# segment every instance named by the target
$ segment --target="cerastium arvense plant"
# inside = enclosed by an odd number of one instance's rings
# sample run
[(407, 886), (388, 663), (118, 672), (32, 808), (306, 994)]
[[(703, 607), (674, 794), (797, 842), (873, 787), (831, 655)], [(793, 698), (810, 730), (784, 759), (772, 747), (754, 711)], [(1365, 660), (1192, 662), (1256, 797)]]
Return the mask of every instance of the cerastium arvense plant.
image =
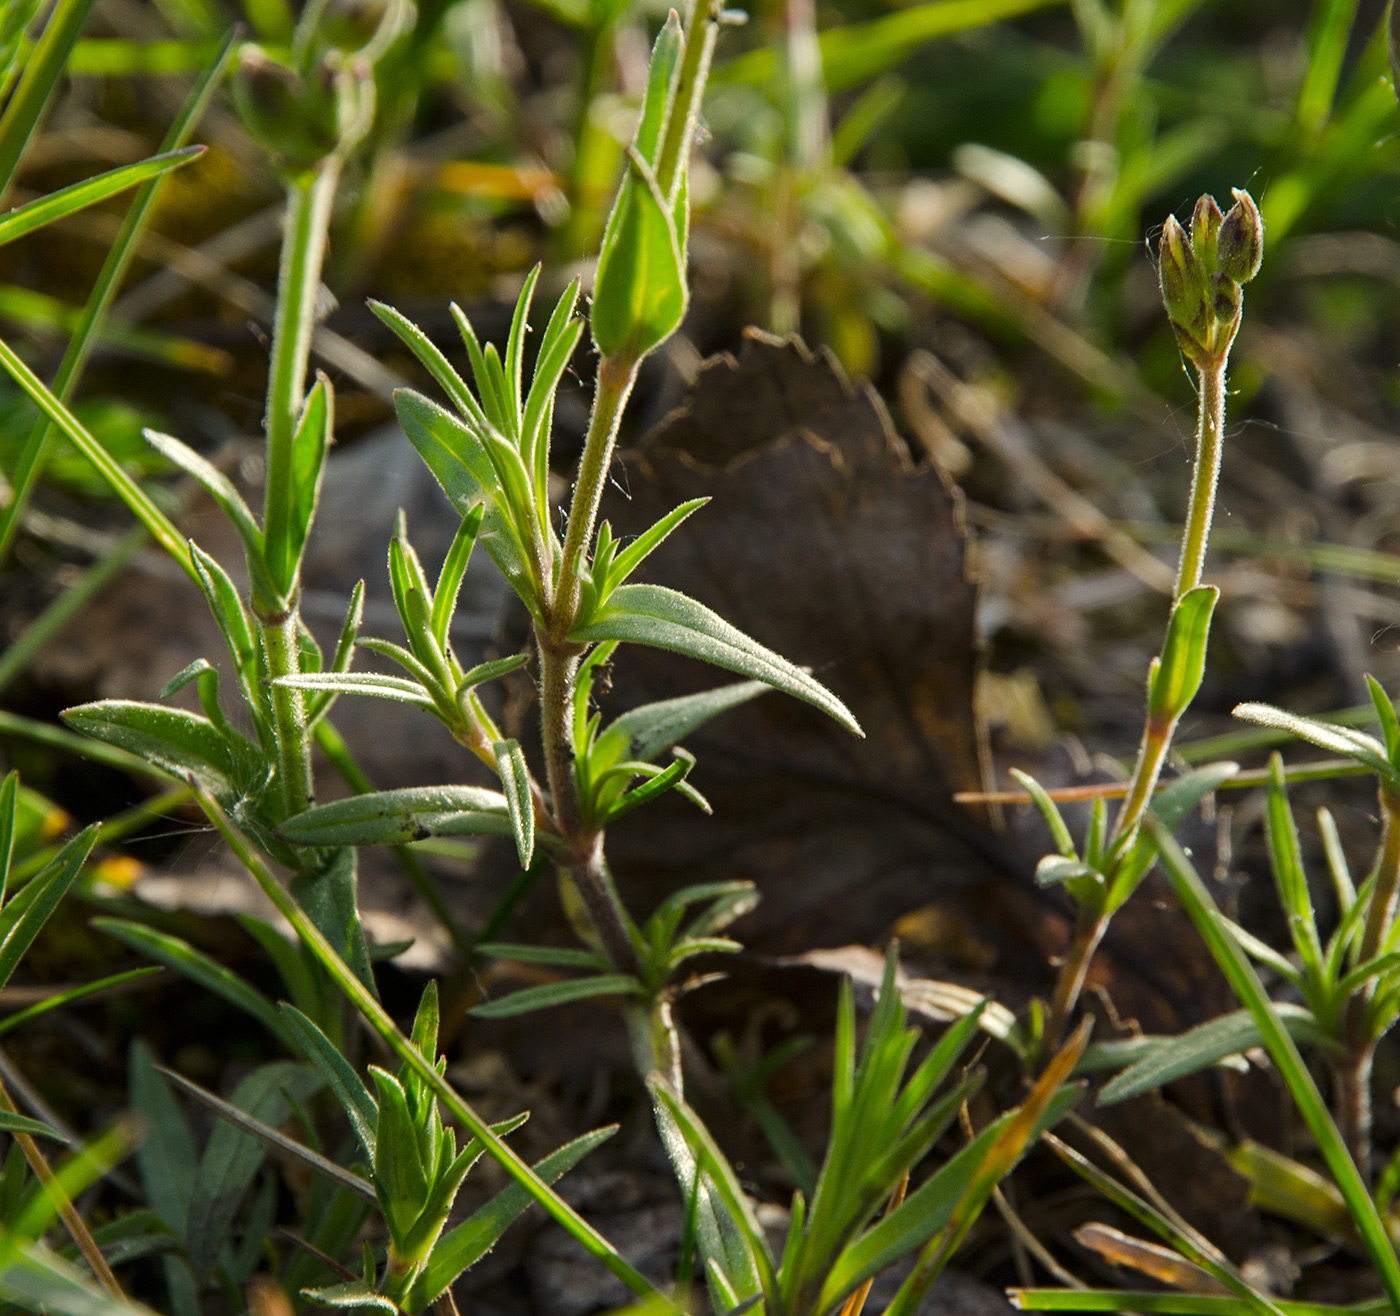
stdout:
[[(333, 654), (324, 656), (299, 616), (300, 574), (335, 423), (330, 380), (306, 384), (316, 301), (338, 179), (374, 116), (374, 68), (400, 37), (405, 7), (392, 2), (364, 46), (342, 49), (316, 4), (306, 7), (287, 51), (243, 47), (234, 89), (243, 120), (281, 170), (287, 201), (267, 397), (264, 503), (258, 517), (224, 474), (174, 437), (149, 433), (150, 443), (212, 495), (243, 541), (246, 597), (225, 565), (182, 537), (159, 506), (105, 454), (57, 395), (8, 354), (4, 363), (52, 424), (82, 449), (203, 592), (225, 637), (251, 736), (224, 712), (216, 668), (200, 659), (169, 683), (166, 694), (193, 684), (201, 710), (109, 700), (68, 710), (70, 725), (183, 781), (297, 936), (292, 944), (268, 923), (246, 919), (295, 1003), (281, 1006), (180, 939), (118, 918), (97, 925), (243, 1008), (307, 1064), (278, 1060), (251, 1073), (227, 1101), (133, 1053), (133, 1102), (151, 1117), (152, 1141), (139, 1155), (144, 1183), (174, 1243), (163, 1263), (173, 1307), (193, 1312), (207, 1286), (234, 1287), (249, 1275), (275, 1197), (260, 1189), (242, 1244), (230, 1246), (228, 1228), (269, 1147), (303, 1162), (319, 1187), (305, 1226), (310, 1257), (343, 1254), (372, 1208), (388, 1237), (344, 1283), (299, 1285), (323, 1304), (415, 1312), (436, 1301), (533, 1200), (638, 1294), (665, 1304), (687, 1301), (697, 1249), (716, 1308), (795, 1316), (858, 1309), (876, 1273), (918, 1252), (895, 1308), (911, 1312), (1026, 1147), (1075, 1100), (1064, 1083), (1088, 1040), (1085, 1027), (1051, 1061), (1021, 1107), (980, 1130), (966, 1148), (911, 1192), (907, 1185), (981, 1081), (974, 1071), (942, 1091), (979, 1021), (973, 1010), (914, 1064), (920, 1033), (905, 1026), (892, 953), (865, 1043), (858, 1050), (852, 994), (843, 995), (829, 1143), (819, 1178), (794, 1198), (788, 1245), (775, 1257), (731, 1166), (686, 1098), (674, 1007), (690, 958), (739, 948), (721, 933), (757, 899), (748, 883), (682, 889), (639, 922), (619, 900), (603, 848), (608, 826), (671, 789), (708, 808), (687, 779), (694, 760), (679, 743), (703, 723), (771, 687), (807, 701), (859, 735), (852, 713), (815, 679), (681, 593), (633, 579), (651, 551), (702, 503), (683, 504), (630, 544), (618, 541), (598, 514), (621, 420), (642, 363), (679, 327), (688, 303), (689, 163), (716, 33), (725, 15), (712, 0), (698, 0), (685, 25), (672, 12), (654, 44), (640, 115), (600, 251), (589, 327), (599, 355), (593, 411), (566, 520), (557, 524), (548, 497), (555, 392), (584, 335), (577, 281), (562, 293), (543, 329), (528, 386), (524, 366), (538, 270), (525, 281), (502, 353), (455, 310), (473, 386), (417, 327), (387, 305), (373, 307), (437, 380), (451, 409), (405, 389), (396, 398), (402, 427), (462, 518), (438, 577), (431, 582), (401, 523), (389, 549), (389, 576), (406, 643), (360, 637), (363, 587), (357, 589)], [(437, 1050), (437, 989), (426, 990), (410, 1036), (381, 1007), (356, 902), (356, 846), (495, 834), (512, 838), (523, 870), (552, 862), (582, 948), (487, 945), (485, 951), (580, 971), (580, 976), (483, 1004), (478, 1014), (516, 1014), (587, 996), (622, 997), (637, 1069), (651, 1087), (660, 1130), (689, 1204), (690, 1227), (673, 1298), (665, 1298), (548, 1186), (611, 1131), (588, 1133), (531, 1168), (502, 1140), (520, 1120), (489, 1126), (447, 1081)], [(344, 693), (394, 698), (432, 713), (497, 777), (498, 789), (459, 785), (370, 792), (327, 718)], [(597, 676), (627, 643), (672, 649), (748, 678), (720, 689), (629, 710), (605, 726), (591, 703)], [(465, 667), (450, 641), (455, 604), (477, 541), (529, 611), (534, 653)], [(481, 688), (535, 659), (544, 780), (490, 716)], [(356, 1138), (342, 1165), (278, 1127), (322, 1088), (339, 1100)], [(464, 1176), (481, 1153), (495, 1157), (515, 1183), (460, 1225), (446, 1226)], [(338, 1000), (350, 1003), (400, 1062), (362, 1079)], [(360, 795), (316, 806), (310, 763), (315, 738)], [(199, 1158), (170, 1086), (212, 1107), (224, 1123)], [(357, 648), (395, 663), (399, 676), (350, 670)], [(162, 1167), (173, 1164), (193, 1187), (173, 1189)], [(300, 1257), (286, 1279), (319, 1273)], [(466, 1130), (461, 1147), (444, 1114)]]
[(1075, 1008), (1092, 958), (1115, 911), (1131, 896), (1156, 861), (1156, 842), (1143, 825), (1151, 810), (1173, 827), (1234, 768), (1206, 767), (1177, 780), (1154, 800), (1177, 726), (1198, 692), (1204, 673), (1210, 624), (1220, 590), (1202, 582), (1223, 449), (1228, 358), (1242, 318), (1242, 287), (1259, 271), (1263, 252), (1263, 223), (1248, 193), (1235, 190), (1233, 207), (1223, 214), (1212, 196), (1202, 196), (1194, 209), (1189, 235), (1172, 216), (1165, 223), (1158, 248), (1161, 293), (1179, 348), (1197, 378), (1199, 410), (1194, 471), (1171, 611), (1160, 656), (1153, 659), (1148, 675), (1146, 716), (1140, 746), (1125, 798), (1110, 826), (1104, 801), (1097, 800), (1084, 844), (1078, 847), (1052, 798), (1025, 773), (1015, 774), (1045, 816), (1058, 851), (1041, 861), (1036, 874), (1042, 884), (1064, 884), (1078, 912), (1070, 944), (1059, 974), (1044, 1033), (1045, 1047), (1053, 1049)]

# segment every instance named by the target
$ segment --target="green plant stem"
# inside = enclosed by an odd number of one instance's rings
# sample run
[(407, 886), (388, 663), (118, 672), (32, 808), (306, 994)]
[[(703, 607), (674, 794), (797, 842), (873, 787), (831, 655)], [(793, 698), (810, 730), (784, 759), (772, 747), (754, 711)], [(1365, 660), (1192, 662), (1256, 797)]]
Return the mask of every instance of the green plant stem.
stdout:
[(1042, 1054), (1048, 1056), (1058, 1048), (1066, 1023), (1080, 996), (1090, 965), (1109, 923), (1109, 915), (1087, 905), (1080, 905), (1071, 941), (1059, 970), (1054, 994), (1042, 1044)]
[[(270, 543), (284, 540), (292, 503), (293, 444), (297, 421), (304, 405), (307, 373), (332, 207), (340, 172), (340, 157), (333, 154), (312, 170), (288, 182), (265, 420), (266, 458), (263, 529)], [(271, 680), (283, 817), (294, 816), (309, 807), (313, 797), (311, 746), (303, 691), (275, 684), (279, 677), (300, 675), (299, 610), (293, 586), (293, 598), (273, 600), (254, 598)]]
[(1368, 1043), (1337, 1059), (1333, 1066), (1333, 1107), (1342, 1136), (1364, 1182), (1370, 1184), (1372, 1175), (1372, 1116), (1371, 1083), (1374, 1048)]
[(634, 1293), (657, 1304), (660, 1310), (682, 1316), (679, 1309), (623, 1258), (607, 1240), (545, 1184), (533, 1170), (452, 1087), (429, 1060), (422, 1056), (275, 877), (214, 799), (196, 783), (191, 783), (203, 810), (262, 889), (367, 1023), (502, 1167), (566, 1231)]
[(589, 549), (623, 411), (635, 383), (639, 360), (604, 357), (599, 365), (593, 410), (571, 504), (557, 587), (547, 599), (546, 625), (537, 629), (540, 664), (541, 727), (547, 777), (556, 824), (571, 853), (561, 866), (582, 902), (606, 951), (620, 972), (636, 972), (637, 961), (625, 917), (604, 867), (601, 836), (585, 820), (574, 767), (573, 708), (576, 678), (582, 647), (567, 640), (578, 616), (583, 564)]
[[(17, 1132), (12, 1135), (74, 1242), (100, 1284), (119, 1303), (126, 1305), (127, 1298), (94, 1238), (36, 1142), (30, 1134)], [(2, 1080), (0, 1080), (0, 1109), (12, 1114), (19, 1113)]]
[(25, 671), (38, 654), (70, 624), (130, 563), (149, 539), (144, 527), (136, 526), (126, 532), (107, 555), (87, 569), (79, 579), (49, 604), (44, 610), (0, 656), (0, 693), (16, 678)]
[(564, 642), (577, 618), (582, 566), (592, 538), (621, 419), (641, 365), (638, 359), (602, 357), (598, 368), (593, 410), (571, 502), (558, 584), (549, 603), (549, 627), (551, 638), (556, 644)]
[[(1222, 454), (1228, 345), (1209, 363), (1198, 367), (1199, 403), (1196, 457), (1187, 519), (1183, 531), (1173, 606), (1200, 584), (1209, 541)], [(1041, 1054), (1049, 1054), (1057, 1044), (1077, 1004), (1090, 963), (1113, 912), (1131, 892), (1117, 891), (1112, 878), (1100, 908), (1082, 907), (1074, 936), (1058, 977)], [(1146, 817), (1180, 719), (1158, 720), (1148, 716), (1125, 801), (1115, 821), (1110, 852), (1116, 866), (1129, 854), (1133, 840)]]
[(1199, 370), (1199, 410), (1196, 459), (1187, 521), (1183, 537), (1175, 594), (1176, 602), (1187, 592), (1200, 584), (1209, 540), (1223, 448), (1223, 432), (1225, 413), (1225, 388), (1228, 348), (1208, 367)]
[(308, 172), (288, 182), (268, 391), (264, 422), (266, 433), (266, 467), (264, 505), (264, 529), (270, 543), (286, 530), (292, 496), (292, 450), (296, 425), (304, 404), (311, 344), (316, 324), (316, 308), (328, 238), (330, 217), (341, 168), (339, 155), (332, 155)]
[(301, 690), (276, 684), (278, 677), (300, 674), (300, 661), (297, 612), (293, 608), (277, 617), (260, 619), (271, 688), (279, 777), (284, 817), (293, 817), (311, 806), (313, 791), (310, 735), (307, 723), (304, 694)]

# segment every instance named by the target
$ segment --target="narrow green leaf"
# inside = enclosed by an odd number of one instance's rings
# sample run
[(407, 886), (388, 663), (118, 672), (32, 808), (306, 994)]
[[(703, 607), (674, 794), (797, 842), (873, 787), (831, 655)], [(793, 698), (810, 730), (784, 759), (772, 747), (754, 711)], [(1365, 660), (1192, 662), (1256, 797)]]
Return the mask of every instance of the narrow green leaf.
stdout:
[(1270, 758), (1266, 816), (1268, 843), (1273, 874), (1295, 947), (1310, 978), (1319, 987), (1323, 985), (1322, 950), (1302, 857), (1297, 829), (1288, 799), (1282, 757), (1275, 752)]
[[(1263, 1038), (1258, 1025), (1248, 1010), (1238, 1010), (1193, 1028), (1177, 1036), (1157, 1039), (1144, 1056), (1108, 1083), (1098, 1095), (1098, 1104), (1107, 1106), (1126, 1100), (1212, 1066), (1227, 1058), (1261, 1046)], [(1298, 1040), (1325, 1047), (1336, 1044), (1309, 1011), (1299, 1006), (1279, 1005), (1279, 1016), (1291, 1036)]]
[(0, 903), (2, 903), (7, 891), (15, 844), (17, 811), (20, 794), (19, 773), (12, 769), (0, 783)]
[(1397, 716), (1394, 704), (1381, 685), (1373, 676), (1367, 673), (1366, 678), (1370, 695), (1382, 730), (1387, 757), (1392, 763), (1396, 763), (1400, 752), (1400, 721)]
[(468, 670), (459, 684), (456, 693), (459, 701), (468, 693), (480, 685), (520, 669), (529, 661), (529, 655), (522, 653), (483, 663)]
[(855, 719), (844, 704), (809, 675), (737, 630), (695, 600), (670, 589), (652, 585), (622, 585), (603, 609), (576, 629), (569, 638), (582, 644), (611, 640), (645, 644), (678, 652), (748, 676), (816, 706), (857, 735), (864, 735)]
[(451, 625), (462, 583), (469, 565), (485, 509), (479, 505), (463, 518), (443, 563), (433, 595), (431, 613), (431, 631), (439, 646), (445, 653), (449, 647)]
[(15, 208), (0, 217), (0, 247), (39, 228), (145, 181), (199, 158), (208, 149), (202, 146), (191, 146), (157, 155), (136, 163), (108, 171)]
[(266, 560), (273, 585), (284, 596), (295, 587), (307, 538), (314, 518), (334, 429), (334, 395), (329, 378), (323, 373), (318, 373), (317, 381), (307, 397), (292, 440), (290, 483), (285, 506), (278, 507), (279, 515), (270, 519), (266, 528)]
[(608, 573), (608, 584), (614, 588), (623, 584), (648, 556), (677, 528), (696, 511), (709, 501), (709, 497), (701, 497), (686, 502), (664, 516), (640, 535), (625, 549), (618, 552)]
[[(419, 1310), (436, 1299), (464, 1271), (486, 1254), (529, 1205), (531, 1199), (520, 1185), (512, 1185), (498, 1194), (465, 1221), (443, 1236), (434, 1248), (423, 1272), (415, 1283), (412, 1293), (415, 1309)], [(571, 1141), (537, 1163), (533, 1169), (544, 1183), (553, 1184), (590, 1152), (613, 1136), (617, 1129), (615, 1125), (593, 1131)]]
[(1038, 862), (1035, 872), (1035, 879), (1038, 884), (1046, 887), (1061, 884), (1081, 878), (1096, 879), (1101, 882), (1104, 876), (1091, 866), (1076, 858), (1059, 855), (1047, 855)]
[(512, 739), (493, 743), (493, 749), (498, 773), (508, 808), (520, 863), (523, 869), (529, 869), (533, 858), (535, 841), (534, 801), (532, 796), (530, 775), (519, 742)]
[(605, 974), (528, 988), (474, 1007), (470, 1012), (474, 1017), (490, 1019), (508, 1018), (590, 998), (604, 996), (638, 996), (643, 990), (639, 980), (629, 975)]
[(280, 833), (295, 844), (319, 847), (409, 843), (433, 836), (510, 835), (513, 831), (506, 798), (498, 792), (466, 785), (414, 788), (365, 794), (315, 807), (281, 824)]
[(491, 942), (478, 943), (476, 948), (478, 952), (499, 958), (546, 965), (598, 971), (610, 967), (607, 958), (593, 951), (577, 948)]
[(1018, 769), (1012, 768), (1011, 775), (1030, 796), (1047, 825), (1059, 855), (1066, 859), (1078, 859), (1078, 854), (1069, 830), (1057, 805), (1035, 778)]
[(129, 1079), (131, 1104), (146, 1120), (146, 1136), (137, 1147), (136, 1158), (148, 1204), (182, 1242), (185, 1238), (190, 1199), (198, 1166), (196, 1147), (188, 1122), (156, 1065), (154, 1054), (146, 1040), (135, 1038), (130, 1049)]
[(68, 842), (48, 865), (7, 903), (0, 917), (3, 939), (0, 943), (0, 988), (4, 987), (33, 941), (76, 879), (97, 840), (101, 825), (94, 824)]
[(90, 920), (93, 927), (114, 937), (133, 949), (175, 970), (253, 1017), (283, 1043), (295, 1050), (295, 1038), (270, 1000), (243, 978), (182, 939), (129, 920), (100, 916)]
[(181, 780), (192, 774), (220, 799), (232, 798), (235, 772), (227, 741), (209, 720), (186, 711), (129, 701), (106, 700), (65, 710), (63, 720), (76, 731), (134, 754)]
[(401, 1316), (400, 1309), (394, 1301), (379, 1292), (366, 1280), (357, 1280), (328, 1286), (301, 1289), (301, 1294), (318, 1305), (333, 1308), (344, 1308), (354, 1310), (380, 1310), (395, 1316)]
[(321, 693), (353, 694), (384, 698), (415, 705), (430, 710), (436, 707), (435, 701), (418, 681), (376, 673), (321, 672), (275, 678), (273, 685)]
[(376, 1131), (378, 1123), (378, 1104), (340, 1051), (311, 1019), (293, 1006), (284, 1002), (278, 1008), (302, 1053), (314, 1064), (341, 1105), (355, 1133), (371, 1164), (374, 1160)]
[[(7, 344), (0, 340), (0, 363), (20, 387), (39, 408), (93, 465), (115, 493), (137, 517), (162, 547), (194, 578), (194, 571), (185, 539), (166, 515), (122, 466), (114, 460), (60, 399), (54, 395)], [(12, 498), (5, 515), (10, 515), (17, 502)]]
[(393, 308), (372, 299), (367, 303), (373, 313), (399, 336), (439, 384), (462, 415), (482, 430), (488, 428), (489, 423), (477, 400), (443, 354), (431, 341), (422, 330)]
[[(216, 1125), (201, 1158), (191, 1195), (186, 1240), (187, 1255), (196, 1276), (207, 1280), (211, 1276), (237, 1210), (266, 1155), (264, 1146), (249, 1134), (223, 1121)], [(303, 1065), (282, 1061), (264, 1065), (242, 1080), (232, 1095), (231, 1104), (273, 1128), (283, 1123), (291, 1113), (288, 1097), (304, 1103), (321, 1085), (320, 1075)]]
[(13, 1134), (20, 1133), (51, 1139), (63, 1143), (71, 1141), (68, 1136), (42, 1121), (0, 1109), (0, 1132)]
[(537, 262), (528, 275), (516, 302), (509, 334), (505, 365), (507, 397), (514, 428), (514, 436), (518, 446), (522, 440), (523, 400), (522, 380), (525, 335), (528, 331), (529, 311), (542, 266)]
[(1198, 691), (1204, 674), (1210, 625), (1220, 590), (1214, 586), (1199, 586), (1186, 592), (1177, 602), (1172, 611), (1159, 667), (1155, 672), (1149, 692), (1149, 715), (1155, 722), (1173, 723), (1183, 715)]
[(234, 1104), (227, 1102), (176, 1072), (163, 1067), (157, 1067), (165, 1079), (236, 1128), (249, 1134), (270, 1149), (296, 1160), (338, 1187), (377, 1204), (377, 1199), (373, 1185), (309, 1148), (297, 1142)]
[(376, 1133), (374, 1177), (381, 1207), (394, 1240), (401, 1243), (419, 1215), (429, 1192), (427, 1170), (422, 1161), (413, 1120), (402, 1084), (392, 1075), (376, 1066), (370, 1066), (369, 1072), (377, 1087), (379, 1118)]
[(1233, 710), (1234, 716), (1248, 722), (1285, 731), (1321, 748), (1352, 758), (1389, 780), (1395, 779), (1396, 774), (1385, 754), (1384, 746), (1372, 737), (1345, 727), (1323, 723), (1297, 716), (1272, 706), (1259, 703), (1242, 703)]
[(26, 1008), (4, 1018), (0, 1023), (0, 1037), (42, 1015), (112, 988), (162, 972), (158, 967), (153, 966), (110, 975), (54, 994)]

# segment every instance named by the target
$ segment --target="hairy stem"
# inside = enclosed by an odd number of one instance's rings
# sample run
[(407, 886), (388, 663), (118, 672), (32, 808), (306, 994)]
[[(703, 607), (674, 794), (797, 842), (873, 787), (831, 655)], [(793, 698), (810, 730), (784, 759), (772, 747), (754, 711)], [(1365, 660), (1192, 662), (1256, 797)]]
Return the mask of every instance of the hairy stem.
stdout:
[(293, 609), (260, 622), (271, 686), (279, 777), (284, 817), (292, 817), (306, 810), (313, 800), (311, 742), (307, 723), (304, 693), (299, 689), (275, 684), (278, 677), (300, 675), (300, 660), (297, 611)]
[[(311, 173), (297, 177), (288, 184), (265, 419), (266, 455), (264, 530), (270, 541), (285, 536), (292, 503), (293, 439), (305, 398), (307, 373), (332, 206), (340, 171), (339, 156), (330, 156)], [(271, 680), (277, 755), (284, 817), (294, 816), (308, 808), (313, 798), (311, 746), (303, 691), (275, 684), (279, 677), (300, 675), (299, 611), (294, 588), (292, 599), (254, 599)]]
[(264, 527), (270, 539), (284, 527), (290, 511), (293, 437), (305, 399), (307, 374), (332, 206), (340, 173), (340, 158), (333, 154), (311, 171), (288, 182), (265, 420), (266, 456)]
[(1200, 584), (1207, 550), (1222, 456), (1225, 409), (1225, 386), (1228, 348), (1212, 364), (1199, 370), (1199, 411), (1196, 459), (1187, 521), (1183, 537), (1175, 594), (1177, 600)]
[(1372, 1177), (1372, 1113), (1371, 1084), (1373, 1045), (1367, 1044), (1336, 1061), (1333, 1067), (1334, 1082), (1333, 1097), (1334, 1110), (1342, 1136), (1364, 1182), (1369, 1185)]
[(1066, 1024), (1080, 997), (1092, 959), (1108, 926), (1109, 916), (1087, 906), (1080, 906), (1070, 944), (1060, 968), (1041, 1047), (1042, 1054), (1048, 1057), (1058, 1049)]
[(577, 619), (582, 565), (591, 541), (622, 414), (636, 380), (640, 360), (620, 357), (603, 357), (599, 364), (592, 415), (570, 507), (559, 579), (550, 607), (549, 626), (550, 638), (556, 645), (563, 642)]
[[(1057, 1044), (1077, 1004), (1090, 963), (1114, 910), (1131, 892), (1116, 889), (1114, 881), (1147, 814), (1180, 719), (1160, 720), (1148, 716), (1127, 794), (1114, 823), (1107, 908), (1082, 906), (1070, 950), (1059, 972), (1047, 1029), (1044, 1053), (1048, 1054)], [(1209, 539), (1222, 456), (1228, 344), (1199, 369), (1197, 450), (1188, 513), (1183, 532), (1173, 606), (1187, 593), (1200, 585)]]

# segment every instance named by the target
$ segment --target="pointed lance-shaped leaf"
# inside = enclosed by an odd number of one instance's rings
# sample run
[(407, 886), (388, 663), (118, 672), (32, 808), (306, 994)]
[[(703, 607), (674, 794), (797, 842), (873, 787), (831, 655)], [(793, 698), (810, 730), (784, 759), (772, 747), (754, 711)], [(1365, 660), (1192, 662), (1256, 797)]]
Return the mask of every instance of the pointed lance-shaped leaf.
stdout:
[(612, 640), (644, 644), (681, 653), (753, 678), (816, 706), (857, 735), (863, 735), (858, 723), (844, 703), (808, 674), (737, 630), (698, 602), (676, 591), (653, 585), (630, 585), (619, 588), (607, 605), (568, 638), (585, 644)]
[(319, 847), (409, 843), (433, 836), (511, 835), (513, 830), (506, 798), (498, 792), (471, 786), (439, 786), (370, 793), (318, 806), (284, 822), (279, 829), (284, 838), (296, 844)]

